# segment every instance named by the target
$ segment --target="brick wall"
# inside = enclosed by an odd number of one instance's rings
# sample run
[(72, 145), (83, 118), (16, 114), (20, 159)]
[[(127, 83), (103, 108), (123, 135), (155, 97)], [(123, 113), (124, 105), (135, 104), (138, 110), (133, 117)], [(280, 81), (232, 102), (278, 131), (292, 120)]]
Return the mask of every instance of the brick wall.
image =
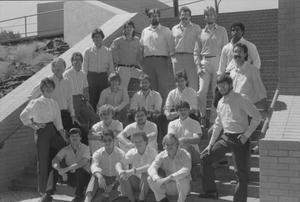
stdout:
[(299, 95), (300, 91), (300, 73), (299, 69), (300, 65), (300, 12), (300, 0), (279, 0), (279, 6), (278, 27), (280, 31), (279, 34), (279, 46), (280, 48), (279, 53), (280, 75), (280, 86), (281, 94), (289, 95), (287, 94), (295, 95)]
[(260, 141), (260, 202), (300, 202), (300, 141), (277, 139), (269, 139)]

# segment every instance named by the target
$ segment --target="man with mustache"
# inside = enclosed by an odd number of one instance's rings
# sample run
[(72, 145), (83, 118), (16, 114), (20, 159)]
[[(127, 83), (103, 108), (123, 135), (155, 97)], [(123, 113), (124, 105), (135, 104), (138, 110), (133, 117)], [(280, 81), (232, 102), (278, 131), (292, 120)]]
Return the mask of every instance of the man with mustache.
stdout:
[(256, 66), (259, 70), (261, 66), (261, 62), (259, 54), (255, 45), (252, 43), (243, 38), (243, 37), (245, 30), (245, 25), (242, 23), (238, 22), (231, 24), (231, 32), (232, 38), (230, 42), (223, 47), (220, 59), (218, 74), (221, 74), (228, 70), (226, 68), (230, 69), (230, 66), (228, 66), (232, 60), (234, 55), (233, 50), (235, 44), (240, 43), (246, 45), (248, 49), (248, 59), (249, 63), (255, 66)]
[[(198, 93), (200, 106), (200, 113), (202, 117), (205, 121), (207, 119), (206, 114), (207, 93), (209, 88), (210, 82), (213, 93), (214, 98), (214, 90), (216, 86), (216, 80), (217, 72), (219, 64), (219, 60), (221, 53), (223, 47), (228, 43), (228, 39), (227, 32), (225, 28), (216, 24), (216, 20), (217, 16), (215, 9), (212, 7), (207, 7), (204, 11), (204, 18), (206, 22), (206, 26), (202, 30), (200, 38), (201, 38), (201, 43), (196, 45), (194, 53), (194, 57), (196, 65), (198, 69), (199, 81), (199, 89)], [(214, 116), (210, 116), (211, 123), (213, 122)]]
[(151, 25), (145, 28), (142, 32), (140, 42), (142, 51), (143, 59), (143, 69), (146, 74), (151, 78), (152, 84), (152, 88), (160, 93), (164, 101), (166, 98), (169, 90), (169, 84), (168, 80), (170, 79), (170, 63), (171, 65), (170, 57), (174, 56), (174, 41), (170, 29), (160, 24), (159, 20), (160, 16), (160, 13), (158, 9), (151, 9), (147, 12)]
[(193, 53), (196, 43), (201, 43), (200, 38), (201, 30), (200, 26), (191, 22), (191, 10), (187, 7), (182, 7), (179, 12), (180, 14), (180, 23), (176, 25), (172, 28), (172, 33), (175, 40), (175, 56), (172, 62), (174, 75), (176, 75), (176, 73), (185, 71), (187, 75), (189, 84), (194, 90), (198, 91), (198, 79), (196, 66), (193, 57)]

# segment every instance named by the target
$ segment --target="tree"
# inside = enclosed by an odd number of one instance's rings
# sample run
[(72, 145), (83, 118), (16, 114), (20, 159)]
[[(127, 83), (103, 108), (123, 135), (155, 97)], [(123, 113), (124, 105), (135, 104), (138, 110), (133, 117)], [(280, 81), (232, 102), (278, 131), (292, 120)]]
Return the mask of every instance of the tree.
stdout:
[(12, 31), (8, 31), (4, 30), (0, 32), (0, 41), (3, 41), (12, 39), (16, 39), (21, 38), (21, 34), (19, 33), (15, 33)]

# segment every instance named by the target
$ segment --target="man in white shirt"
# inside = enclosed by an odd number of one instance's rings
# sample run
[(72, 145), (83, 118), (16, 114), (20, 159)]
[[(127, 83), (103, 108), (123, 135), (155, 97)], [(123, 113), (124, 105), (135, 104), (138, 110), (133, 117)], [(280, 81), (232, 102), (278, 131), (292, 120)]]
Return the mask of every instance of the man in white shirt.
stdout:
[(149, 140), (149, 146), (150, 146), (156, 150), (157, 150), (157, 128), (156, 124), (152, 122), (147, 120), (146, 112), (145, 108), (141, 107), (143, 108), (138, 108), (135, 113), (135, 122), (126, 126), (124, 130), (118, 135), (119, 142), (121, 143), (121, 147), (124, 151), (128, 151), (129, 149), (134, 147), (134, 146), (131, 140), (132, 135), (137, 132), (144, 132), (146, 133)]
[(176, 57), (172, 58), (173, 70), (174, 76), (178, 72), (185, 71), (187, 75), (190, 86), (195, 90), (198, 91), (198, 80), (197, 69), (194, 61), (193, 54), (196, 43), (200, 44), (201, 42), (200, 40), (201, 30), (200, 26), (191, 22), (191, 10), (187, 7), (183, 6), (179, 11), (180, 17), (180, 23), (176, 25), (172, 28), (172, 32), (175, 42), (175, 56)]
[(153, 162), (150, 166), (148, 170), (149, 177), (148, 178), (148, 182), (150, 187), (154, 193), (156, 201), (161, 202), (170, 202), (165, 195), (178, 195), (178, 199), (177, 202), (185, 202), (187, 196), (190, 191), (190, 183), (191, 175), (190, 177), (191, 165), (191, 158), (189, 153), (184, 149), (179, 149), (179, 141), (175, 134), (167, 134), (163, 140), (164, 150), (158, 154)]
[(245, 30), (245, 25), (242, 23), (238, 22), (231, 24), (231, 32), (232, 38), (230, 42), (224, 46), (222, 50), (219, 64), (219, 68), (217, 74), (221, 74), (227, 71), (230, 71), (230, 69), (227, 70), (229, 64), (232, 60), (234, 55), (233, 50), (234, 45), (238, 43), (244, 44), (247, 46), (248, 50), (248, 59), (249, 63), (255, 66), (256, 66), (259, 70), (261, 66), (261, 62), (259, 54), (255, 45), (255, 44), (252, 43), (243, 38), (243, 37)]
[(185, 149), (190, 153), (192, 162), (192, 165), (196, 165), (200, 163), (200, 152), (198, 144), (200, 143), (200, 140), (202, 133), (201, 127), (199, 122), (189, 117), (190, 106), (189, 106), (188, 102), (181, 102), (176, 105), (176, 110), (179, 115), (179, 118), (170, 122), (168, 128), (168, 133), (170, 133), (175, 134), (178, 139), (180, 144), (180, 148), (184, 148)]
[(145, 28), (142, 32), (140, 40), (143, 58), (143, 71), (151, 77), (152, 83), (152, 88), (160, 93), (164, 101), (169, 90), (169, 80), (172, 72), (171, 68), (171, 64), (170, 57), (174, 56), (174, 40), (171, 33), (170, 29), (164, 26), (159, 23), (160, 13), (159, 9), (151, 9), (147, 12), (151, 25)]
[[(114, 198), (118, 195), (117, 188), (119, 184), (117, 177), (117, 173), (115, 167), (117, 162), (123, 162), (124, 156), (125, 155), (123, 151), (114, 145), (114, 140), (115, 140), (113, 131), (109, 130), (103, 132), (103, 141), (106, 146), (102, 147), (93, 154), (91, 168), (92, 177), (90, 181), (86, 190), (86, 195), (85, 202), (100, 201)], [(124, 191), (121, 191), (123, 194), (124, 196)]]
[[(212, 164), (222, 159), (225, 152), (232, 152), (236, 171), (237, 183), (233, 199), (233, 202), (247, 202), (247, 197), (248, 179), (250, 151), (249, 150), (250, 143), (248, 139), (261, 121), (261, 116), (257, 109), (247, 97), (233, 91), (232, 78), (226, 74), (221, 74), (217, 80), (217, 86), (220, 92), (223, 96), (219, 102), (217, 108), (217, 117), (213, 126), (213, 132), (208, 146), (203, 151), (201, 155), (202, 186), (204, 192), (199, 195), (200, 198), (218, 198), (217, 190), (216, 188), (214, 171)], [(224, 130), (224, 134), (219, 138), (222, 129)], [(248, 117), (251, 117), (250, 125)]]
[[(147, 171), (150, 165), (156, 156), (157, 155), (157, 151), (151, 147), (148, 146), (148, 138), (146, 133), (142, 132), (132, 134), (132, 140), (135, 146), (136, 147), (131, 149), (125, 154), (124, 167), (121, 162), (116, 164), (116, 169), (120, 177), (120, 180), (123, 181), (122, 186), (124, 186), (122, 189), (126, 191), (126, 195), (130, 200), (131, 202), (135, 202), (134, 191), (138, 192), (139, 194), (138, 198), (139, 202), (143, 202), (147, 196), (149, 190), (149, 186), (147, 181), (148, 175)], [(127, 169), (126, 166), (130, 166)]]

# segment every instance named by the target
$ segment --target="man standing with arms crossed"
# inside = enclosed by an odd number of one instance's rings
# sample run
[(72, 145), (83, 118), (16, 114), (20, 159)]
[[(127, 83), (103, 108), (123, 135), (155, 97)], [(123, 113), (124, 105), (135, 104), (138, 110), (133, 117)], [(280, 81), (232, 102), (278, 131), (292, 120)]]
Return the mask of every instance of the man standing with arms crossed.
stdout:
[(175, 40), (175, 56), (172, 61), (173, 65), (173, 72), (175, 76), (176, 73), (185, 71), (187, 75), (190, 87), (197, 91), (198, 91), (198, 80), (197, 71), (193, 57), (194, 48), (196, 43), (200, 44), (201, 42), (200, 40), (201, 30), (200, 26), (191, 22), (191, 10), (187, 7), (182, 7), (179, 12), (180, 14), (180, 23), (176, 25), (172, 29), (172, 33)]
[[(217, 116), (213, 128), (213, 133), (208, 146), (203, 151), (201, 156), (202, 185), (204, 192), (198, 196), (201, 198), (218, 198), (217, 190), (216, 188), (214, 171), (212, 164), (222, 159), (226, 152), (232, 152), (235, 164), (235, 172), (237, 179), (237, 183), (234, 195), (233, 202), (247, 202), (247, 197), (248, 179), (250, 150), (249, 149), (250, 145), (249, 138), (260, 122), (261, 116), (259, 112), (249, 99), (245, 96), (233, 91), (232, 80), (230, 76), (226, 74), (221, 74), (217, 80), (217, 86), (220, 92), (223, 96), (219, 102), (217, 108)], [(222, 129), (224, 130), (224, 134), (218, 139)], [(251, 117), (251, 121), (249, 125), (249, 117)]]
[(170, 81), (168, 81), (169, 76), (170, 72), (170, 56), (173, 57), (174, 55), (174, 40), (172, 36), (170, 29), (164, 26), (159, 23), (160, 13), (158, 9), (150, 9), (147, 13), (150, 20), (151, 25), (145, 28), (142, 32), (140, 41), (143, 57), (143, 71), (148, 74), (151, 79), (152, 83), (152, 88), (160, 93), (164, 101), (165, 100), (169, 91), (169, 85)]

